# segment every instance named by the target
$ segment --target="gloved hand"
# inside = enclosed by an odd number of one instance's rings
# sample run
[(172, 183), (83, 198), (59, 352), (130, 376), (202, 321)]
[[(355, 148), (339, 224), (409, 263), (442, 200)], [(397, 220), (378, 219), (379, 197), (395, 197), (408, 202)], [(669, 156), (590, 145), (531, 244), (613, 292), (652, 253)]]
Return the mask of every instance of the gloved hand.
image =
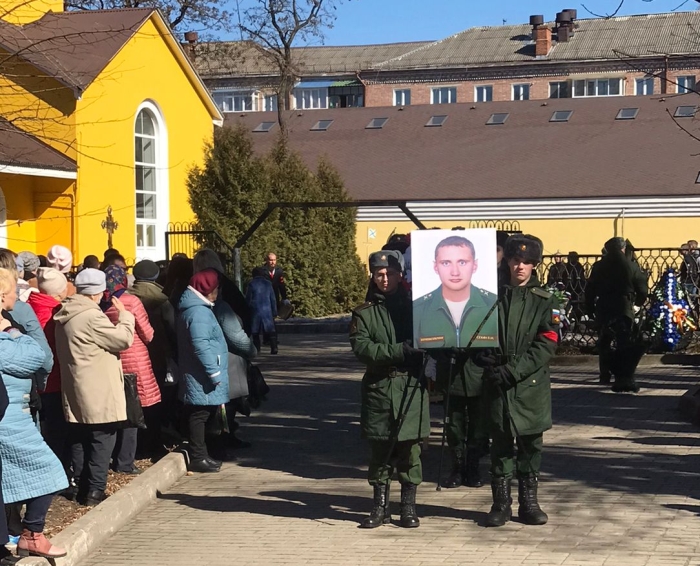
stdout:
[(437, 378), (437, 360), (433, 357), (429, 355), (428, 361), (425, 368), (425, 377), (435, 382)]
[(478, 367), (483, 368), (488, 368), (496, 366), (498, 363), (498, 357), (494, 348), (486, 348), (484, 349), (480, 349), (477, 353), (473, 355), (472, 360)]
[(423, 361), (424, 351), (419, 349), (414, 348), (410, 340), (406, 340), (406, 341), (402, 343), (402, 347), (404, 358), (404, 362), (409, 365), (422, 365)]
[(493, 367), (487, 370), (484, 375), (490, 385), (501, 388), (505, 390), (509, 389), (515, 386), (515, 380), (508, 367), (504, 365)]

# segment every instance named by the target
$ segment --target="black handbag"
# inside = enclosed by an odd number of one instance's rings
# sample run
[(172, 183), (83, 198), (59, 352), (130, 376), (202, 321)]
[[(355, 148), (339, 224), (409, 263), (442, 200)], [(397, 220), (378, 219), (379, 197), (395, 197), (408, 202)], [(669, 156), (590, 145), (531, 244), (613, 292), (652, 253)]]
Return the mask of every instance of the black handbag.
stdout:
[(126, 403), (126, 412), (127, 416), (126, 421), (127, 428), (140, 428), (145, 429), (146, 427), (143, 411), (137, 389), (137, 378), (136, 374), (130, 373), (124, 373), (124, 387)]
[(252, 408), (258, 408), (270, 390), (258, 366), (250, 364), (248, 368), (247, 376), (249, 392), (248, 401)]

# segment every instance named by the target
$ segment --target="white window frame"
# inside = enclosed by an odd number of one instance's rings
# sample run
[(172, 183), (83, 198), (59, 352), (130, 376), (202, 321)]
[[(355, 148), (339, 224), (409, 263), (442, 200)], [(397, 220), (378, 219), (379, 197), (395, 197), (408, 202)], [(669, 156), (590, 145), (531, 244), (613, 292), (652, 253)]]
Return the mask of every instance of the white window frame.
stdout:
[[(474, 98), (475, 102), (488, 102), (493, 101), (493, 85), (477, 85), (474, 89)], [(489, 97), (481, 96), (479, 95), (480, 89), (483, 89), (483, 93), (486, 94), (488, 88), (490, 91), (490, 100), (484, 99)]]
[[(697, 77), (694, 75), (682, 75), (676, 77), (676, 92), (680, 94), (691, 92), (695, 91), (697, 83)], [(687, 79), (692, 79), (692, 86), (688, 87), (686, 83), (687, 83)]]
[(229, 89), (222, 89), (213, 91), (214, 99), (220, 110), (224, 113), (251, 112), (257, 110), (257, 100), (258, 96), (256, 91), (251, 90)]
[[(138, 226), (154, 226), (155, 234), (155, 246), (136, 246), (136, 260), (146, 259), (157, 260), (165, 258), (165, 233), (170, 220), (169, 203), (169, 176), (168, 153), (168, 138), (166, 125), (161, 110), (154, 101), (146, 100), (140, 104), (136, 111), (132, 127), (134, 148), (134, 165), (154, 166), (155, 174), (155, 196), (156, 200), (155, 213), (156, 219), (141, 219), (136, 217), (136, 167), (134, 167), (134, 200), (135, 234), (136, 244), (138, 244), (137, 236)], [(155, 164), (135, 161), (135, 146), (137, 137), (147, 137), (155, 142), (154, 156), (155, 154)], [(153, 120), (155, 136), (146, 136), (136, 133), (136, 122), (139, 115), (142, 111), (148, 112)]]
[[(655, 79), (652, 75), (651, 77), (643, 77), (635, 78), (635, 96), (650, 96), (654, 94), (655, 86)], [(640, 92), (640, 85), (642, 85), (644, 92)], [(651, 89), (651, 92), (645, 92), (649, 89), (649, 85)]]
[(278, 94), (267, 94), (260, 98), (261, 104), (260, 111), (278, 111)]
[[(511, 96), (513, 101), (530, 100), (530, 83), (517, 83), (512, 85), (511, 92)], [(525, 93), (525, 97), (523, 97), (523, 88)], [(516, 94), (519, 90), (520, 92)]]
[[(411, 88), (403, 88), (401, 89), (394, 89), (393, 94), (393, 106), (407, 106), (411, 105)], [(408, 97), (408, 101), (406, 100)]]
[[(442, 86), (440, 87), (431, 87), (431, 104), (452, 104), (457, 103), (457, 86)], [(447, 99), (443, 101), (443, 93)]]
[[(299, 110), (318, 109), (327, 109), (329, 99), (327, 87), (316, 87), (312, 88), (300, 88), (294, 89), (294, 99), (295, 109)], [(304, 96), (308, 93), (308, 97)]]
[[(624, 96), (624, 91), (625, 81), (620, 77), (602, 77), (598, 78), (578, 79), (572, 81), (571, 90), (571, 97), (574, 98), (601, 97), (609, 97)], [(610, 81), (618, 81), (619, 89), (619, 93), (615, 94), (609, 94), (610, 88)], [(584, 95), (576, 95), (576, 85), (581, 82), (584, 82)], [(608, 83), (607, 87), (608, 93), (604, 94), (599, 94), (602, 89), (601, 87), (603, 82), (607, 82)], [(591, 94), (589, 91), (589, 86), (591, 82), (595, 82), (595, 93)]]

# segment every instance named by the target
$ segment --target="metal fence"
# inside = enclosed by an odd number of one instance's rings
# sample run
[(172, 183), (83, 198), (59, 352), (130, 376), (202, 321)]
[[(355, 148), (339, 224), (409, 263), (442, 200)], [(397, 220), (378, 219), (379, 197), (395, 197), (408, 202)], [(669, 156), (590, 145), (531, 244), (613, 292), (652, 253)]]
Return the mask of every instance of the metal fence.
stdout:
[[(563, 331), (561, 346), (584, 351), (594, 350), (597, 340), (597, 333), (592, 327), (592, 321), (585, 315), (585, 289), (593, 264), (601, 258), (600, 254), (595, 255), (579, 255), (577, 263), (566, 256), (545, 256), (538, 269), (538, 274), (543, 284), (550, 286), (559, 283), (571, 296), (567, 312), (569, 327)], [(635, 250), (634, 257), (642, 270), (647, 274), (650, 293), (654, 290), (665, 272), (671, 267), (679, 274), (684, 260), (679, 248), (643, 248)], [(691, 306), (693, 318), (698, 319), (698, 295), (694, 294), (688, 297)], [(647, 312), (651, 305), (649, 298), (636, 317), (643, 325)], [(556, 258), (560, 259), (559, 265)]]
[(169, 262), (175, 254), (183, 254), (191, 259), (201, 248), (208, 248), (213, 250), (217, 253), (228, 276), (235, 280), (236, 271), (235, 267), (236, 255), (234, 250), (216, 231), (196, 229), (196, 225), (192, 223), (170, 223), (165, 234), (166, 248), (166, 256)]

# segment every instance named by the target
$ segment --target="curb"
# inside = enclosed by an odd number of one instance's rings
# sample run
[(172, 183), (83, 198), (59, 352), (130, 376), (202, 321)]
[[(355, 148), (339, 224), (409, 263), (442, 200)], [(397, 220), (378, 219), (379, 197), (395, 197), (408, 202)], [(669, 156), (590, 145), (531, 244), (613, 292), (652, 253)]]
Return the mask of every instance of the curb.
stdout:
[(158, 494), (168, 489), (187, 473), (184, 455), (173, 452), (164, 457), (116, 493), (95, 507), (50, 540), (56, 545), (66, 549), (67, 557), (49, 561), (43, 558), (33, 557), (21, 559), (17, 564), (21, 566), (75, 566), (84, 560), (120, 529), (149, 505), (156, 500)]

